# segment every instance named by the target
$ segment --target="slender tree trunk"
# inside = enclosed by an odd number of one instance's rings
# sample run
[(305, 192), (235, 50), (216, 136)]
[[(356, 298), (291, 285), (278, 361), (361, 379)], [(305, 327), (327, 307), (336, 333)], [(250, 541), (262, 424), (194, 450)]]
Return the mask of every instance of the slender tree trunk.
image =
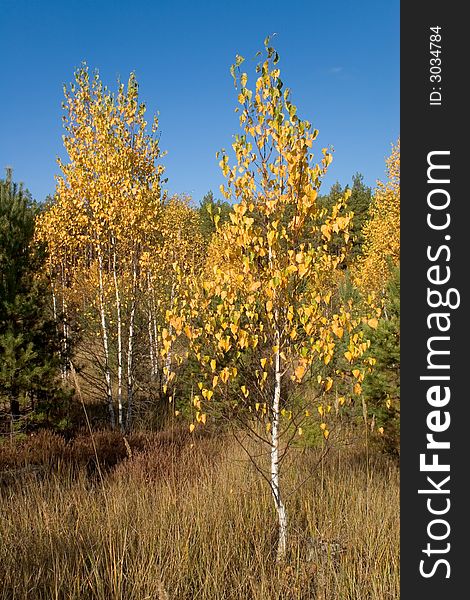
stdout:
[(62, 317), (63, 325), (62, 338), (62, 342), (63, 354), (64, 362), (62, 370), (62, 377), (66, 380), (68, 369), (68, 334), (67, 311), (67, 307), (65, 299), (65, 277), (64, 266), (62, 262)]
[(56, 325), (57, 325), (57, 301), (54, 284), (53, 283), (51, 278), (51, 289), (52, 293), (53, 309), (53, 318)]
[(158, 378), (159, 369), (158, 338), (158, 332), (156, 310), (156, 304), (153, 289), (152, 292), (152, 305), (153, 303), (152, 312), (153, 341), (154, 373), (155, 378)]
[(134, 333), (134, 328), (137, 298), (137, 268), (136, 259), (134, 256), (133, 265), (132, 300), (129, 322), (128, 342), (127, 357), (127, 428), (130, 429), (132, 416), (133, 404), (134, 381), (133, 374)]
[(276, 329), (276, 343), (277, 349), (275, 355), (275, 380), (272, 411), (271, 436), (271, 489), (278, 517), (278, 522), (279, 526), (278, 537), (277, 560), (280, 561), (285, 557), (287, 544), (287, 516), (285, 507), (281, 495), (279, 479), (279, 436), (280, 414), (281, 386), (281, 382), (282, 376), (281, 372), (280, 341), (279, 331)]
[(10, 440), (12, 444), (15, 432), (15, 422), (19, 421), (20, 415), (20, 406), (17, 394), (15, 391), (11, 391), (10, 394)]
[(10, 408), (11, 420), (13, 421), (17, 421), (20, 417), (20, 404), (18, 398), (16, 394), (12, 393), (10, 396)]
[(153, 341), (152, 318), (152, 314), (150, 308), (149, 309), (147, 315), (148, 334), (149, 344), (149, 355), (150, 365), (151, 379), (155, 378), (154, 362), (153, 347)]
[[(169, 381), (170, 374), (171, 370), (172, 358), (171, 346), (168, 352), (165, 363), (165, 373), (164, 382), (166, 386)], [(170, 310), (172, 311), (174, 306), (175, 294), (175, 284), (173, 283), (171, 288), (170, 305)], [(173, 332), (173, 328), (171, 324), (169, 326), (169, 334), (171, 338)]]
[(149, 347), (149, 353), (151, 372), (151, 379), (156, 379), (158, 372), (158, 344), (157, 346), (158, 335), (156, 317), (156, 309), (154, 291), (150, 271), (148, 271), (147, 276), (148, 298), (148, 325)]
[(53, 319), (55, 324), (55, 328), (58, 340), (60, 341), (60, 354), (62, 363), (61, 368), (61, 375), (62, 379), (66, 379), (66, 365), (64, 353), (63, 342), (61, 334), (60, 334), (58, 318), (57, 301), (57, 297), (54, 282), (52, 275), (52, 269), (50, 269), (51, 292), (52, 296)]
[(116, 259), (116, 251), (115, 242), (113, 238), (113, 276), (115, 291), (116, 310), (117, 322), (117, 392), (118, 414), (118, 421), (121, 432), (124, 430), (123, 414), (122, 393), (123, 365), (123, 355), (122, 332), (122, 321), (121, 300), (118, 281)]
[(113, 403), (113, 399), (109, 355), (108, 329), (106, 320), (103, 276), (103, 260), (101, 251), (101, 247), (98, 251), (99, 275), (99, 297), (102, 337), (104, 356), (104, 364), (106, 388), (106, 394), (111, 426), (114, 430), (115, 426), (115, 415)]

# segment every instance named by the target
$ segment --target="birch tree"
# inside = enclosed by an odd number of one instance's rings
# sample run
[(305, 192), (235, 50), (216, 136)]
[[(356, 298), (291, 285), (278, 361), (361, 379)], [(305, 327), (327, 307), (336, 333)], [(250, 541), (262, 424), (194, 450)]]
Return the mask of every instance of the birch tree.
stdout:
[(153, 231), (148, 250), (145, 254), (143, 264), (145, 287), (146, 316), (148, 335), (148, 352), (151, 377), (159, 386), (163, 397), (172, 396), (170, 383), (174, 383), (175, 371), (172, 366), (181, 358), (175, 354), (173, 345), (170, 341), (174, 336), (173, 326), (166, 321), (166, 313), (174, 310), (180, 294), (180, 283), (201, 270), (204, 256), (204, 239), (201, 231), (199, 214), (190, 206), (190, 197), (175, 195), (165, 202), (157, 228)]
[[(258, 66), (254, 91), (248, 88), (248, 75), (240, 69), (244, 59), (238, 56), (231, 70), (238, 96), (241, 133), (235, 136), (232, 147), (235, 157), (233, 164), (225, 151), (219, 155), (221, 168), (227, 182), (220, 188), (226, 199), (234, 202), (229, 222), (219, 227), (209, 254), (209, 263), (202, 278), (194, 277), (186, 281), (186, 294), (181, 295), (179, 309), (169, 313), (168, 318), (173, 329), (185, 335), (191, 353), (199, 363), (202, 374), (198, 383), (198, 393), (193, 397), (194, 417), (191, 430), (220, 413), (220, 409), (211, 412), (211, 407), (222, 405), (237, 427), (242, 427), (268, 446), (269, 466), (267, 472), (258, 465), (270, 487), (277, 514), (279, 530), (277, 554), (279, 561), (286, 555), (288, 520), (280, 474), (281, 463), (294, 436), (302, 433), (301, 424), (311, 413), (303, 409), (295, 415), (289, 404), (288, 383), (296, 387), (306, 380), (315, 361), (328, 364), (334, 353), (336, 340), (347, 337), (348, 361), (352, 363), (361, 357), (368, 345), (347, 306), (333, 313), (330, 300), (346, 250), (352, 214), (347, 211), (347, 194), (327, 210), (317, 202), (321, 180), (333, 158), (331, 152), (323, 147), (320, 161), (315, 164), (312, 149), (318, 133), (308, 121), (300, 119), (280, 76), (277, 54), (267, 39), (266, 57)], [(314, 384), (321, 394), (331, 388), (333, 380), (319, 376)], [(250, 376), (240, 380), (241, 366), (253, 364)], [(321, 422), (324, 438), (329, 436), (327, 422)], [(344, 249), (338, 251), (338, 239), (343, 241)], [(360, 394), (360, 383), (356, 381), (355, 393)], [(217, 227), (219, 219), (217, 213), (213, 218)], [(355, 368), (358, 380), (362, 373)]]
[[(149, 132), (145, 118), (146, 107), (138, 99), (138, 85), (134, 74), (130, 75), (127, 85), (120, 84), (115, 95), (104, 86), (97, 73), (91, 78), (87, 67), (83, 66), (75, 72), (75, 83), (65, 89), (64, 144), (69, 161), (58, 160), (62, 174), (57, 179), (55, 203), (45, 215), (39, 230), (50, 249), (49, 266), (53, 282), (61, 281), (62, 298), (66, 298), (65, 287), (71, 291), (70, 295), (77, 297), (77, 285), (94, 278), (94, 283), (87, 285), (82, 312), (97, 313), (102, 348), (97, 362), (101, 366), (111, 425), (115, 426), (115, 407), (120, 428), (126, 428), (125, 399), (127, 403), (127, 420), (130, 420), (134, 386), (133, 365), (136, 310), (141, 282), (141, 262), (150, 240), (152, 230), (157, 227), (162, 205), (162, 179), (164, 168), (159, 162), (162, 155), (157, 134), (159, 119), (155, 119)], [(65, 260), (71, 254), (74, 260)]]
[(363, 255), (360, 259), (355, 275), (358, 287), (364, 292), (374, 292), (383, 295), (394, 270), (399, 266), (400, 254), (400, 139), (397, 144), (393, 145), (391, 154), (386, 161), (388, 180), (384, 183), (379, 180), (369, 211), (369, 220), (366, 224), (363, 231), (364, 242)]

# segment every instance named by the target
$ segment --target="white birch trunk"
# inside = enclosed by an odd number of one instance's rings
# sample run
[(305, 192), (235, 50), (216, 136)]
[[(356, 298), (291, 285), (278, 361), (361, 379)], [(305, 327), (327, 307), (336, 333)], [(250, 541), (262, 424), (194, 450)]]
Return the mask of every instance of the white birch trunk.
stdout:
[(153, 329), (153, 345), (154, 367), (154, 375), (156, 379), (158, 376), (159, 368), (158, 337), (158, 331), (156, 313), (156, 307), (155, 300), (153, 297), (152, 325)]
[(133, 370), (134, 335), (134, 328), (136, 308), (137, 300), (136, 296), (137, 292), (137, 268), (136, 261), (134, 258), (133, 265), (133, 272), (132, 295), (131, 302), (132, 300), (129, 323), (127, 359), (127, 429), (131, 428), (131, 424), (133, 405), (133, 393), (134, 389)]
[[(166, 385), (168, 384), (171, 370), (172, 358), (171, 346), (168, 352), (165, 363), (165, 371), (164, 384)], [(170, 300), (170, 310), (172, 311), (174, 306), (175, 292), (175, 285), (173, 282), (172, 286)], [(170, 337), (173, 333), (173, 328), (171, 324), (170, 324), (168, 329)]]
[(64, 360), (64, 364), (62, 370), (62, 376), (65, 380), (67, 376), (68, 366), (67, 362), (68, 344), (68, 336), (67, 313), (67, 308), (65, 298), (65, 279), (64, 266), (62, 262), (62, 275), (61, 279), (62, 287), (62, 318), (63, 322), (62, 329), (62, 344)]
[(154, 291), (152, 281), (151, 272), (149, 271), (147, 275), (148, 297), (148, 325), (149, 347), (149, 354), (151, 370), (151, 379), (156, 379), (158, 372), (158, 336), (156, 316), (156, 307)]
[(281, 386), (281, 381), (282, 377), (281, 373), (280, 344), (280, 338), (279, 331), (276, 331), (276, 343), (277, 349), (275, 355), (275, 380), (272, 411), (271, 434), (271, 489), (278, 517), (278, 523), (279, 527), (278, 534), (277, 560), (280, 561), (285, 557), (287, 544), (287, 516), (285, 507), (281, 495), (279, 479), (279, 436), (280, 414)]
[(117, 322), (117, 392), (118, 414), (118, 421), (121, 432), (124, 430), (123, 414), (122, 393), (123, 365), (123, 355), (122, 332), (122, 321), (121, 300), (118, 283), (116, 259), (116, 250), (113, 239), (113, 276), (115, 291), (116, 310)]
[(151, 377), (152, 379), (156, 376), (154, 365), (154, 351), (153, 338), (152, 315), (150, 308), (147, 315), (148, 336), (149, 342), (149, 355), (150, 365)]
[(61, 375), (62, 379), (66, 379), (66, 367), (64, 355), (63, 341), (60, 336), (58, 323), (57, 302), (57, 298), (56, 294), (55, 287), (52, 275), (52, 270), (50, 270), (51, 291), (52, 295), (53, 318), (55, 325), (56, 333), (60, 342), (60, 352), (63, 363), (61, 369)]
[(99, 272), (99, 297), (102, 337), (104, 356), (104, 364), (106, 388), (106, 394), (110, 419), (111, 427), (115, 429), (115, 416), (113, 403), (113, 399), (110, 367), (109, 362), (109, 354), (108, 329), (106, 320), (104, 294), (103, 275), (103, 261), (101, 252), (101, 248), (98, 252)]

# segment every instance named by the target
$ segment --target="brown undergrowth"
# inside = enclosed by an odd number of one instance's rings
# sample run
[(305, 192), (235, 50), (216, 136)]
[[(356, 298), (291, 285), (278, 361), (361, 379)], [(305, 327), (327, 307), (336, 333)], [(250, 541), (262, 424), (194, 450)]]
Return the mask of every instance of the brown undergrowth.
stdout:
[(3, 444), (0, 450), (0, 579), (3, 583), (0, 599), (79, 600), (383, 600), (399, 598), (399, 478), (397, 465), (380, 455), (369, 458), (369, 469), (362, 448), (333, 449), (319, 467), (317, 450), (295, 451), (285, 468), (284, 477), (289, 516), (290, 545), (285, 563), (275, 563), (276, 519), (268, 487), (231, 438), (206, 436), (197, 439), (180, 430), (161, 433), (129, 436), (127, 445), (119, 434), (104, 432), (96, 434), (94, 446), (85, 434), (70, 442), (45, 434), (17, 445)]

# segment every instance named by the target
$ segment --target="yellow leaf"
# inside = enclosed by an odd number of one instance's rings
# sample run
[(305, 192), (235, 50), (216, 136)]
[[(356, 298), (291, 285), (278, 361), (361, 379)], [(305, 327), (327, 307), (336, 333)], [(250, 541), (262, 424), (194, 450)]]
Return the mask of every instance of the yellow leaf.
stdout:
[(374, 329), (377, 329), (378, 324), (378, 320), (376, 318), (372, 318), (367, 321), (369, 322), (367, 322), (370, 327)]
[(299, 264), (297, 270), (301, 278), (307, 273), (308, 269), (304, 263), (300, 263), (302, 264)]
[(335, 335), (340, 338), (342, 338), (344, 332), (343, 327), (339, 326), (337, 322), (335, 320), (332, 325), (332, 330)]
[(192, 434), (193, 430), (194, 432), (195, 426), (192, 422), (189, 426), (189, 430)]
[(330, 240), (331, 236), (331, 229), (329, 225), (324, 224), (324, 225), (321, 226), (321, 231), (324, 236), (327, 240)]
[(301, 381), (306, 371), (306, 367), (305, 364), (299, 364), (295, 370), (294, 372), (296, 377), (299, 382)]

